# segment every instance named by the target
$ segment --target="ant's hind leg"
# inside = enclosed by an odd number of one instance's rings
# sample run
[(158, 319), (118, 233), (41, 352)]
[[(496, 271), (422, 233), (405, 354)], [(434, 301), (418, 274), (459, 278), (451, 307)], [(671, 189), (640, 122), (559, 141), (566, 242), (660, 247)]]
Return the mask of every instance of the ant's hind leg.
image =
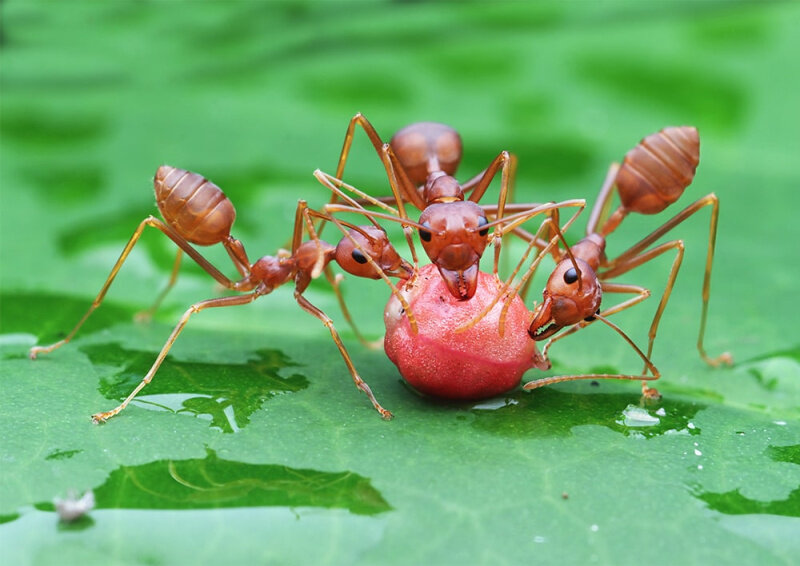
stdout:
[(262, 294), (257, 291), (249, 294), (210, 299), (194, 304), (185, 312), (167, 340), (150, 369), (139, 384), (120, 405), (109, 411), (94, 414), (92, 418), (95, 423), (104, 422), (116, 415), (125, 408), (136, 395), (150, 382), (177, 338), (187, 323), (191, 315), (207, 308), (233, 306), (247, 304), (258, 298)]
[(212, 265), (198, 252), (171, 226), (152, 216), (148, 217), (141, 221), (121, 253), (101, 289), (87, 311), (65, 338), (46, 346), (34, 346), (29, 351), (29, 357), (34, 360), (39, 354), (51, 352), (69, 342), (96, 308), (100, 305), (119, 271), (147, 225), (156, 228), (165, 234), (219, 283), (229, 289), (247, 291), (253, 288), (248, 283), (238, 284), (228, 278)]
[(606, 177), (600, 190), (587, 222), (586, 231), (587, 236), (598, 231), (598, 227), (609, 217), (611, 203), (614, 192), (616, 178), (620, 166), (616, 163), (612, 163), (609, 168)]
[(176, 283), (180, 267), (183, 253), (181, 249), (178, 249), (176, 255), (170, 277), (167, 284), (151, 306), (147, 309), (139, 312), (134, 315), (134, 320), (137, 322), (149, 322), (156, 311), (160, 306), (166, 296), (175, 284)]
[(659, 255), (668, 249), (677, 248), (677, 256), (671, 269), (666, 288), (650, 330), (651, 348), (659, 320), (670, 294), (683, 254), (683, 243), (677, 240), (665, 243), (648, 250), (646, 249), (675, 227), (706, 206), (711, 206), (711, 213), (706, 261), (702, 290), (702, 306), (697, 346), (700, 356), (705, 362), (713, 367), (733, 364), (733, 357), (729, 352), (725, 352), (714, 358), (708, 356), (704, 347), (704, 341), (710, 293), (710, 282), (715, 246), (719, 207), (718, 198), (712, 193), (694, 202), (633, 246), (603, 266), (604, 270), (597, 275), (604, 280), (623, 274)]

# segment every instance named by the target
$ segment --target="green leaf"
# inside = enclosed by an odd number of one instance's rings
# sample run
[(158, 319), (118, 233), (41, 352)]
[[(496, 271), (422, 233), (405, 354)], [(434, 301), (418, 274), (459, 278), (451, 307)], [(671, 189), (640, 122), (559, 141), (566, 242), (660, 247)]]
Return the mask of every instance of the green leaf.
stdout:
[[(790, 564), (800, 555), (800, 342), (797, 337), (797, 172), (799, 7), (793, 4), (523, 3), (425, 4), (363, 3), (49, 3), (3, 2), (0, 144), (0, 544), (7, 564), (588, 564)], [(577, 381), (470, 403), (430, 400), (409, 389), (384, 354), (358, 344), (323, 277), (305, 295), (332, 318), (360, 374), (395, 418), (384, 422), (355, 386), (327, 329), (297, 306), (290, 284), (248, 306), (207, 310), (193, 316), (152, 381), (121, 414), (100, 426), (89, 415), (116, 407), (142, 379), (181, 316), (194, 302), (220, 295), (211, 278), (189, 260), (151, 323), (133, 322), (135, 314), (151, 305), (169, 278), (175, 246), (147, 227), (104, 300), (69, 344), (31, 361), (27, 349), (62, 339), (85, 314), (140, 220), (156, 212), (151, 175), (163, 163), (200, 172), (221, 186), (238, 208), (234, 231), (253, 259), (288, 245), (298, 198), (320, 208), (331, 195), (310, 176), (315, 167), (333, 174), (348, 120), (360, 110), (385, 138), (412, 121), (437, 120), (456, 126), (465, 141), (459, 179), (472, 178), (504, 148), (519, 156), (514, 200), (527, 203), (585, 197), (591, 206), (608, 167), (644, 136), (668, 125), (695, 124), (702, 135), (701, 166), (681, 203), (655, 217), (629, 217), (608, 240), (609, 257), (628, 248), (696, 198), (714, 191), (722, 201), (705, 346), (712, 356), (730, 350), (737, 363), (732, 369), (709, 369), (695, 352), (709, 220), (704, 210), (668, 234), (685, 241), (686, 255), (656, 339), (652, 360), (662, 373), (660, 403), (642, 404), (638, 383)], [(594, 325), (552, 346), (553, 374), (639, 371), (641, 360), (613, 331)], [(613, 319), (642, 347), (673, 258), (664, 256), (622, 276), (619, 282), (647, 286), (654, 297)], [(342, 288), (357, 325), (371, 339), (379, 338), (388, 290), (384, 283), (346, 278)], [(364, 134), (357, 129), (345, 178), (373, 195), (389, 194), (384, 169)], [(97, 506), (74, 524), (59, 521), (53, 500), (93, 490)], [(232, 278), (236, 273), (224, 249), (201, 251)], [(540, 273), (527, 302), (535, 300), (546, 273)], [(404, 256), (406, 248), (397, 225), (390, 228)], [(483, 200), (497, 202), (497, 182)], [(566, 236), (577, 241), (583, 228), (576, 225)], [(509, 266), (522, 250), (511, 244)]]

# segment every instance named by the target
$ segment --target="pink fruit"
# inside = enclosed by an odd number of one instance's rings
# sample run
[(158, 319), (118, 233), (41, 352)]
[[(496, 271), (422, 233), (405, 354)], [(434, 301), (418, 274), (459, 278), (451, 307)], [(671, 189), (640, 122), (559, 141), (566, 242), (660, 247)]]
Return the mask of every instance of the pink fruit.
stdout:
[(393, 295), (387, 304), (384, 314), (386, 333), (384, 341), (385, 351), (407, 382), (421, 392), (438, 397), (454, 399), (477, 399), (489, 397), (508, 391), (518, 386), (522, 375), (533, 366), (545, 370), (547, 365), (541, 358), (527, 331), (531, 316), (521, 299), (516, 295), (506, 313), (504, 336), (499, 335), (498, 324), (503, 303), (499, 302), (481, 321), (466, 331), (456, 333), (455, 328), (472, 319), (494, 299), (500, 284), (493, 275), (479, 273), (477, 292), (470, 300), (459, 301), (450, 293), (434, 265), (422, 266), (416, 280), (410, 285), (401, 286), (400, 290), (409, 305), (418, 325), (418, 333), (413, 333), (408, 319), (399, 300)]

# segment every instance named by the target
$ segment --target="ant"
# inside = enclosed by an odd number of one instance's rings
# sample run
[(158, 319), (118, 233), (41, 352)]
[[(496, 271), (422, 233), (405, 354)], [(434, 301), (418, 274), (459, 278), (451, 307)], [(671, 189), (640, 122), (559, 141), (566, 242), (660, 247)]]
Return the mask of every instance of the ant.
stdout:
[[(423, 248), (430, 259), (437, 267), (451, 294), (461, 301), (472, 297), (476, 290), (480, 259), (488, 243), (489, 224), (484, 208), (477, 204), (500, 169), (501, 173), (500, 195), (495, 210), (501, 228), (507, 198), (511, 190), (516, 160), (508, 151), (502, 151), (483, 172), (463, 184), (459, 183), (454, 176), (462, 155), (462, 143), (459, 134), (451, 127), (436, 122), (422, 122), (414, 123), (399, 130), (388, 143), (384, 143), (373, 126), (360, 112), (350, 120), (335, 175), (336, 180), (342, 179), (353, 138), (356, 124), (363, 129), (380, 157), (389, 178), (394, 200), (397, 204), (399, 217), (404, 221), (408, 219), (404, 206), (406, 201), (422, 211), (417, 224), (403, 222), (406, 238), (411, 246), (410, 227), (417, 227)], [(501, 240), (494, 237), (495, 255), (499, 255)], [(337, 199), (333, 196), (330, 204), (335, 204)], [(517, 209), (524, 210), (532, 206)]]
[[(697, 348), (702, 359), (713, 367), (732, 364), (732, 356), (726, 352), (715, 358), (710, 358), (703, 347), (719, 209), (718, 197), (711, 193), (697, 200), (615, 258), (609, 260), (605, 254), (606, 239), (629, 213), (656, 214), (677, 200), (693, 180), (699, 160), (699, 137), (696, 127), (685, 126), (667, 128), (646, 137), (626, 155), (621, 166), (615, 163), (611, 165), (587, 224), (585, 238), (557, 254), (557, 264), (546, 284), (542, 302), (535, 309), (528, 333), (534, 341), (549, 339), (540, 353), (544, 358), (553, 343), (599, 320), (617, 330), (643, 360), (645, 365), (641, 375), (617, 374), (594, 374), (554, 376), (527, 382), (523, 388), (529, 390), (558, 382), (582, 379), (612, 378), (642, 380), (643, 396), (649, 400), (661, 397), (656, 389), (649, 387), (646, 382), (660, 378), (660, 374), (650, 360), (659, 323), (672, 291), (684, 254), (683, 240), (672, 240), (650, 248), (660, 238), (703, 208), (711, 206), (710, 227), (702, 295), (702, 308)], [(640, 303), (650, 296), (650, 290), (637, 285), (614, 283), (609, 281), (671, 250), (676, 252), (667, 280), (666, 286), (650, 326), (646, 355), (607, 317)], [(607, 309), (599, 310), (603, 292), (636, 295)], [(554, 237), (532, 264), (523, 279), (531, 277), (541, 259), (558, 240)], [(609, 216), (611, 202), (615, 191), (621, 200), (618, 208)], [(539, 246), (538, 235), (528, 235), (531, 245)], [(466, 329), (482, 317), (483, 313), (456, 331)], [(487, 311), (509, 287), (510, 278)], [(558, 336), (552, 337), (566, 327), (570, 327)], [(556, 222), (552, 229), (559, 231)]]
[[(344, 205), (332, 202), (324, 206), (324, 219), (335, 222), (335, 213), (354, 213), (366, 216), (373, 222), (378, 218), (392, 221), (403, 225), (404, 230), (409, 227), (417, 228), (422, 236), (430, 227), (399, 215), (399, 210), (391, 207), (382, 199), (372, 197), (349, 184), (318, 169), (313, 173), (319, 182), (333, 191), (335, 195), (347, 200), (350, 205)], [(482, 226), (487, 235), (490, 228), (494, 228), (492, 238), (496, 241), (501, 241), (504, 234), (512, 232), (530, 240), (530, 234), (518, 227), (538, 214), (546, 213), (548, 217), (542, 224), (531, 244), (547, 250), (553, 247), (538, 237), (545, 227), (554, 225), (559, 238), (561, 232), (557, 230), (559, 219), (559, 209), (564, 208), (578, 208), (561, 230), (566, 230), (576, 219), (585, 207), (585, 199), (573, 199), (564, 201), (539, 204), (514, 204), (507, 208), (520, 211), (497, 219), (497, 213), (493, 207), (487, 212), (496, 217), (492, 222), (486, 220)], [(418, 273), (417, 258), (412, 239), (408, 238), (409, 249), (414, 260), (413, 276), (408, 280), (410, 285)], [(381, 207), (385, 213), (366, 210), (361, 203)], [(498, 278), (499, 254), (494, 255), (493, 275)], [(345, 189), (359, 196), (359, 201), (345, 196), (341, 189)], [(409, 317), (412, 328), (416, 333), (413, 317)], [(456, 299), (465, 300), (463, 296), (454, 293)], [(446, 287), (451, 290), (446, 278), (443, 278)], [(475, 272), (477, 286), (478, 271), (476, 263)], [(436, 264), (440, 272), (442, 267)], [(501, 319), (501, 335), (503, 326)]]
[[(154, 183), (157, 205), (164, 219), (160, 220), (151, 215), (142, 220), (125, 247), (91, 306), (65, 338), (48, 346), (33, 346), (28, 353), (34, 360), (39, 354), (51, 352), (69, 342), (91, 314), (100, 304), (125, 260), (147, 226), (159, 229), (179, 247), (169, 284), (148, 312), (153, 312), (176, 279), (182, 252), (186, 254), (226, 289), (247, 294), (208, 299), (194, 304), (185, 312), (165, 343), (152, 366), (139, 384), (121, 404), (112, 410), (95, 414), (92, 418), (95, 423), (104, 422), (116, 415), (150, 382), (172, 346), (192, 315), (208, 308), (248, 304), (291, 280), (295, 284), (294, 297), (302, 309), (319, 319), (328, 329), (357, 387), (366, 394), (375, 409), (387, 420), (393, 415), (380, 405), (367, 384), (359, 375), (330, 318), (302, 295), (313, 280), (334, 261), (350, 274), (361, 277), (385, 280), (404, 307), (409, 307), (388, 277), (407, 279), (413, 271), (410, 265), (400, 257), (379, 225), (356, 226), (338, 221), (346, 236), (335, 246), (320, 240), (314, 228), (312, 218), (331, 220), (325, 215), (310, 209), (305, 201), (300, 200), (297, 206), (290, 252), (282, 250), (275, 256), (265, 256), (251, 264), (242, 243), (231, 236), (230, 231), (235, 218), (235, 208), (219, 187), (198, 174), (168, 166), (160, 166), (156, 172)], [(241, 277), (237, 282), (229, 279), (199, 253), (192, 245), (208, 246), (221, 242)], [(343, 303), (336, 281), (329, 277), (341, 304)], [(309, 232), (311, 240), (301, 242), (305, 225)]]

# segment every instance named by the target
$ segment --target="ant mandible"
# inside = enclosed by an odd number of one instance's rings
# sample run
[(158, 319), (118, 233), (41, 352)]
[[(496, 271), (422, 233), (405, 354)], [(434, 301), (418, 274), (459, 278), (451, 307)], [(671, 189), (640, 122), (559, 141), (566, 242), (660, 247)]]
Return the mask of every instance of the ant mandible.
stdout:
[[(695, 201), (627, 250), (610, 261), (605, 254), (606, 239), (629, 213), (656, 214), (677, 200), (692, 181), (699, 161), (699, 137), (696, 127), (683, 126), (667, 128), (648, 136), (626, 154), (622, 166), (615, 163), (611, 165), (587, 224), (586, 236), (572, 247), (559, 252), (556, 266), (548, 280), (543, 295), (543, 302), (536, 307), (529, 330), (530, 337), (537, 341), (548, 339), (541, 353), (544, 358), (553, 343), (587, 326), (596, 320), (600, 320), (620, 333), (643, 360), (645, 365), (641, 375), (617, 374), (595, 374), (552, 376), (525, 383), (524, 389), (528, 390), (563, 381), (600, 378), (643, 379), (642, 390), (645, 398), (659, 398), (659, 392), (646, 383), (659, 378), (660, 374), (650, 360), (660, 320), (671, 294), (684, 254), (684, 242), (678, 239), (651, 246), (667, 233), (703, 208), (711, 206), (711, 214), (705, 271), (702, 289), (702, 308), (697, 347), (701, 358), (712, 367), (732, 363), (732, 356), (726, 352), (715, 358), (709, 358), (703, 346), (710, 291), (710, 282), (719, 213), (719, 197), (711, 193)], [(648, 332), (648, 348), (645, 354), (615, 325), (605, 318), (642, 302), (651, 295), (649, 289), (636, 285), (614, 283), (609, 281), (669, 251), (676, 252), (665, 287)], [(600, 306), (603, 293), (635, 294), (630, 298), (602, 311)], [(555, 237), (531, 266), (523, 279), (530, 277), (538, 265), (538, 260), (557, 242)], [(619, 195), (620, 205), (609, 217), (609, 209), (615, 191)], [(528, 235), (533, 246), (537, 236)], [(557, 336), (552, 337), (566, 327), (571, 327)]]
[[(501, 187), (495, 214), (501, 227), (507, 198), (512, 186), (515, 158), (506, 151), (501, 151), (483, 172), (463, 184), (459, 183), (454, 176), (462, 155), (462, 142), (457, 132), (451, 127), (436, 122), (422, 122), (414, 123), (399, 130), (387, 144), (383, 142), (373, 126), (362, 114), (358, 113), (350, 120), (335, 175), (336, 180), (342, 179), (353, 138), (356, 124), (364, 130), (381, 159), (387, 173), (400, 218), (408, 219), (403, 203), (408, 202), (422, 211), (416, 224), (422, 245), (429, 258), (437, 267), (449, 291), (459, 300), (469, 299), (475, 294), (480, 260), (489, 240), (486, 213), (478, 203), (499, 170), (501, 171)], [(495, 255), (499, 255), (500, 239), (494, 237)], [(406, 238), (411, 241), (408, 230), (412, 224), (405, 224)], [(334, 195), (330, 204), (337, 202)]]
[[(208, 308), (248, 304), (291, 280), (295, 283), (294, 297), (302, 309), (319, 319), (328, 329), (346, 364), (356, 386), (365, 393), (376, 410), (385, 418), (391, 418), (391, 413), (380, 405), (367, 384), (359, 375), (330, 318), (302, 295), (312, 279), (317, 277), (333, 260), (349, 273), (361, 277), (385, 280), (405, 307), (405, 301), (388, 277), (407, 279), (413, 271), (410, 265), (397, 254), (384, 232), (378, 225), (360, 226), (344, 223), (349, 229), (336, 247), (319, 239), (314, 229), (312, 218), (326, 219), (325, 215), (309, 209), (305, 201), (299, 201), (296, 211), (291, 251), (263, 257), (251, 265), (241, 242), (231, 236), (230, 231), (235, 218), (235, 208), (219, 187), (198, 174), (167, 166), (160, 166), (156, 172), (154, 186), (158, 207), (165, 221), (149, 216), (141, 222), (126, 245), (97, 296), (88, 310), (64, 339), (47, 346), (34, 346), (28, 351), (31, 359), (54, 350), (69, 342), (94, 310), (99, 306), (120, 269), (146, 226), (158, 229), (171, 239), (179, 248), (168, 286), (148, 312), (152, 312), (175, 281), (183, 251), (226, 289), (248, 294), (209, 299), (194, 304), (185, 312), (165, 343), (152, 366), (139, 384), (121, 404), (112, 410), (92, 415), (94, 423), (103, 422), (119, 413), (150, 382), (191, 315)], [(241, 277), (237, 282), (229, 279), (199, 253), (191, 244), (207, 246), (222, 242)], [(308, 229), (311, 239), (302, 243), (304, 224)], [(338, 285), (333, 288), (339, 294)]]

